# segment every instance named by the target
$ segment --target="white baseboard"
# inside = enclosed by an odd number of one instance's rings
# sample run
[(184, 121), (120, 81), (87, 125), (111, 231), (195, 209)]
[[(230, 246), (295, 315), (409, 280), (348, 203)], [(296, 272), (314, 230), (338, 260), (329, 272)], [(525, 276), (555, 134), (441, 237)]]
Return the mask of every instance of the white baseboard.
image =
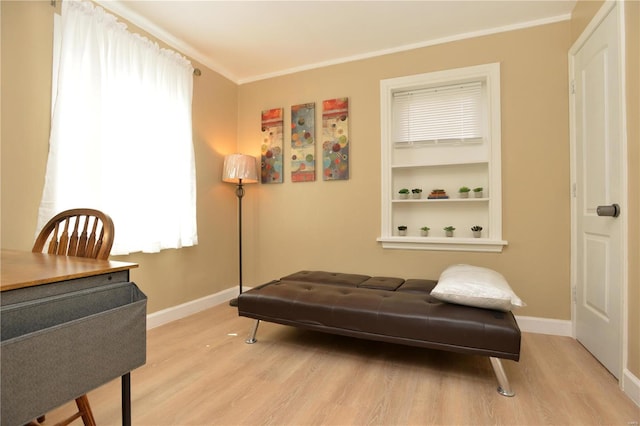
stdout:
[(622, 382), (622, 388), (626, 395), (640, 408), (640, 379), (628, 370), (624, 369), (621, 384)]
[(524, 316), (516, 316), (516, 319), (522, 332), (527, 332), (552, 335), (573, 337), (572, 328), (572, 322), (569, 320), (562, 320)]
[[(237, 296), (237, 288), (229, 288), (214, 294), (179, 305), (175, 306), (147, 315), (147, 328), (148, 330), (194, 314), (220, 304), (225, 303)], [(246, 291), (251, 288), (245, 288)]]

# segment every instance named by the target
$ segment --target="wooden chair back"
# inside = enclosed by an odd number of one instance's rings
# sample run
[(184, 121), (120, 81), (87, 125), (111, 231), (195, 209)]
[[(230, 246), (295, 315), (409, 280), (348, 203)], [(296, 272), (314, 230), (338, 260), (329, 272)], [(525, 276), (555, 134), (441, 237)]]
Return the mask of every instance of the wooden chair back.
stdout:
[(45, 252), (51, 254), (108, 260), (114, 239), (114, 225), (112, 219), (104, 213), (94, 209), (82, 208), (68, 210), (58, 213), (43, 227), (34, 244), (32, 252)]
[[(68, 210), (61, 212), (48, 221), (40, 232), (34, 244), (32, 252), (44, 252), (46, 247), (46, 253), (64, 256), (71, 256), (91, 258), (104, 260), (108, 259), (114, 240), (114, 225), (112, 219), (103, 212), (93, 209), (82, 208)], [(65, 426), (81, 417), (85, 426), (97, 426), (86, 394), (75, 399), (78, 411), (66, 419), (56, 424), (56, 426)], [(43, 423), (45, 419), (44, 415), (37, 419), (38, 423)], [(29, 424), (38, 424), (34, 421)]]

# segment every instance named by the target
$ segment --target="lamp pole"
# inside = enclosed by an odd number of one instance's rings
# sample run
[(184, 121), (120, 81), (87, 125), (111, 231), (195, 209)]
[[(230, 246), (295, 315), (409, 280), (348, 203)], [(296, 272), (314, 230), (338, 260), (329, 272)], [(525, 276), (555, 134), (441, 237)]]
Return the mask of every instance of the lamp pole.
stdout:
[[(243, 282), (242, 273), (242, 211), (242, 199), (244, 195), (244, 188), (242, 183), (242, 179), (240, 178), (237, 185), (236, 190), (236, 195), (238, 199), (238, 221), (239, 249), (238, 253), (239, 269), (238, 275), (239, 279), (239, 294), (242, 294), (242, 286)], [(233, 298), (229, 303), (230, 306), (237, 306), (238, 302), (238, 298)]]

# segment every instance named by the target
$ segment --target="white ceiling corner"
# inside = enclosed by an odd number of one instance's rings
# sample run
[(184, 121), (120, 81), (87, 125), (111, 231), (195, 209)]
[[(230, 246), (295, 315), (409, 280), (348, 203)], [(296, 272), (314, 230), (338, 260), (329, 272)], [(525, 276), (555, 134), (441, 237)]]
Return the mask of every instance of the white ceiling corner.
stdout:
[(269, 0), (255, 1), (233, 0), (96, 0), (100, 5), (136, 25), (179, 51), (238, 84), (317, 67), (416, 48), (454, 40), (549, 23), (568, 19), (577, 0), (441, 0), (385, 1), (317, 0), (281, 1)]

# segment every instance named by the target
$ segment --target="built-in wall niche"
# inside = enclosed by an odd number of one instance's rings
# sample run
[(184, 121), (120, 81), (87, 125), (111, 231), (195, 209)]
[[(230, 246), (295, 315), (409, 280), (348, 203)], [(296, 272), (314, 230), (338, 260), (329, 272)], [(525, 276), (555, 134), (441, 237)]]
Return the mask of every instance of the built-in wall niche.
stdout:
[[(383, 248), (400, 249), (475, 251), (501, 252), (507, 242), (502, 240), (501, 199), (501, 163), (499, 63), (384, 80), (381, 84), (382, 209), (382, 224), (381, 235), (378, 239)], [(477, 133), (468, 138), (418, 141), (398, 141), (396, 137), (397, 116), (394, 122), (394, 95), (426, 87), (435, 92), (441, 86), (448, 88), (467, 83), (481, 84), (481, 122)], [(400, 196), (399, 191), (404, 188), (410, 191), (417, 188), (422, 190), (420, 198)], [(465, 198), (461, 197), (459, 191), (462, 186), (472, 190)], [(456, 227), (453, 236), (446, 236), (444, 228), (448, 226)], [(437, 198), (428, 198), (433, 190), (445, 191), (446, 199), (440, 191)], [(475, 225), (482, 228), (480, 236), (474, 236), (472, 229)], [(428, 236), (421, 235), (420, 229), (426, 226), (430, 228)], [(482, 187), (482, 195), (477, 197), (473, 189)], [(406, 232), (398, 232), (398, 226), (407, 226)]]

